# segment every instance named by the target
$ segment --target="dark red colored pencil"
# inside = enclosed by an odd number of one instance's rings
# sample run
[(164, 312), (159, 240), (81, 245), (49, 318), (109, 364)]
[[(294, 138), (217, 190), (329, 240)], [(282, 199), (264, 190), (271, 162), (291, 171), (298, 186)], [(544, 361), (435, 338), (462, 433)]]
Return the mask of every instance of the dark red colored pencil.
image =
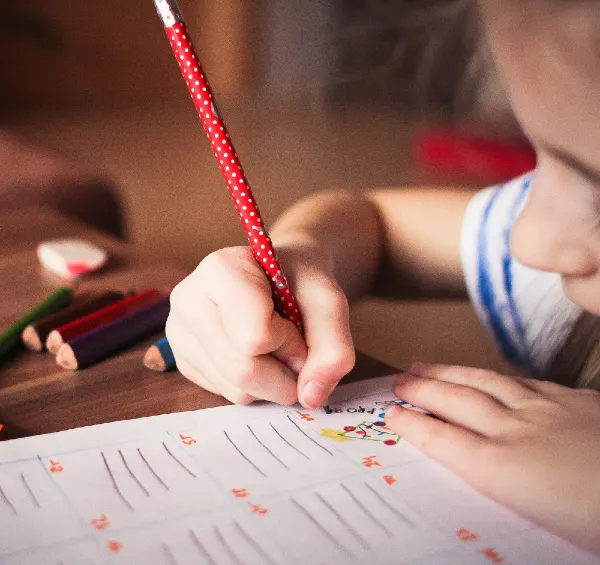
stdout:
[(49, 351), (56, 354), (60, 348), (64, 343), (72, 340), (88, 332), (114, 321), (119, 318), (148, 305), (158, 299), (161, 295), (157, 289), (150, 289), (131, 296), (77, 320), (64, 325), (50, 332), (46, 344)]
[(94, 296), (89, 295), (78, 297), (72, 305), (51, 315), (31, 324), (24, 329), (22, 336), (22, 341), (27, 348), (36, 351), (43, 351), (46, 340), (51, 331), (124, 299), (125, 295), (123, 292), (113, 291), (110, 291)]
[(57, 355), (57, 362), (61, 367), (72, 370), (83, 369), (116, 353), (134, 344), (155, 333), (164, 329), (170, 308), (170, 302), (168, 296), (157, 300), (150, 305), (76, 338), (69, 342), (62, 345)]

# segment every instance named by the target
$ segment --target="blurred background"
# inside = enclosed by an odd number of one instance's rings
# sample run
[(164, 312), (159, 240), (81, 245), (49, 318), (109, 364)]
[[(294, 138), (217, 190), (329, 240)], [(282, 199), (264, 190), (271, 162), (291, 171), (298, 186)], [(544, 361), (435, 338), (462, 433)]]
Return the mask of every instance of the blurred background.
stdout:
[[(357, 191), (378, 186), (408, 186), (425, 183), (482, 185), (500, 181), (531, 167), (531, 156), (512, 117), (502, 85), (481, 38), (479, 19), (470, 0), (182, 0), (180, 4), (265, 220), (269, 223), (294, 200), (318, 190), (341, 187)], [(206, 254), (219, 247), (245, 243), (236, 216), (151, 0), (86, 2), (81, 0), (4, 0), (0, 15), (0, 204), (6, 207), (43, 203), (135, 244), (147, 257), (178, 263), (191, 270)], [(457, 305), (449, 305), (441, 319), (436, 305), (431, 310), (443, 335), (434, 352), (443, 361), (471, 355), (470, 346), (457, 344)], [(377, 330), (387, 324), (360, 317), (367, 349), (388, 361), (397, 361)], [(408, 316), (414, 336), (402, 325), (392, 337), (415, 349), (417, 338), (429, 335), (432, 323), (423, 312)], [(509, 156), (498, 161), (493, 144), (500, 144)], [(381, 316), (400, 317), (385, 305), (379, 305)], [(485, 345), (484, 357), (492, 364), (493, 350)]]

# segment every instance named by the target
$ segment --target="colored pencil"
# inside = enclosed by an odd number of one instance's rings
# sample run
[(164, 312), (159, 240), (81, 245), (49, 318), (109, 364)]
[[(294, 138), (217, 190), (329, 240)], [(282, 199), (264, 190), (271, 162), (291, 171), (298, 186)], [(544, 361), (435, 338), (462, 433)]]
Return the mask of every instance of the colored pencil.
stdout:
[(170, 308), (170, 302), (168, 296), (158, 299), (148, 306), (138, 310), (76, 338), (62, 345), (57, 355), (57, 363), (63, 368), (73, 370), (84, 369), (134, 344), (159, 331), (164, 329)]
[(64, 325), (119, 301), (125, 298), (124, 293), (116, 291), (109, 291), (96, 296), (84, 296), (76, 299), (72, 305), (51, 315), (41, 319), (27, 326), (22, 333), (22, 340), (25, 346), (29, 349), (40, 352), (44, 350), (46, 339), (51, 331)]
[(161, 296), (158, 290), (154, 289), (149, 289), (110, 305), (77, 320), (73, 321), (51, 331), (46, 342), (47, 349), (52, 353), (56, 354), (64, 343), (72, 340), (104, 325), (116, 320), (150, 304)]
[(166, 372), (176, 368), (176, 361), (173, 353), (167, 338), (163, 338), (150, 347), (147, 351), (144, 357), (144, 364), (147, 368), (157, 372)]
[(193, 101), (239, 216), (250, 246), (257, 261), (264, 271), (270, 283), (275, 299), (276, 306), (282, 315), (301, 328), (301, 316), (265, 227), (261, 219), (257, 204), (246, 178), (229, 134), (219, 111), (212, 91), (191, 40), (181, 12), (175, 0), (153, 0), (164, 25), (168, 38)]
[(73, 292), (71, 288), (65, 287), (61, 287), (40, 304), (31, 310), (4, 332), (0, 334), (0, 358), (1, 358), (19, 344), (24, 328), (30, 324), (42, 318), (60, 310), (70, 305), (73, 300)]

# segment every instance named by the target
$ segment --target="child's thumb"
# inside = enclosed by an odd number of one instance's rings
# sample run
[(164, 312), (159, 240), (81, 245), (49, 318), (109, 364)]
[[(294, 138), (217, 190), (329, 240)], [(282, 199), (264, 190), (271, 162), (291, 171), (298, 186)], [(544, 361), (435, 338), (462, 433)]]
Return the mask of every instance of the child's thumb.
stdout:
[(298, 384), (298, 396), (302, 405), (309, 409), (315, 409), (325, 404), (331, 393), (343, 377), (352, 370), (356, 358), (350, 327), (348, 302), (341, 290), (333, 289), (319, 290), (319, 296), (311, 296), (310, 303), (302, 306), (306, 342), (308, 346), (308, 353), (306, 361), (299, 375)]

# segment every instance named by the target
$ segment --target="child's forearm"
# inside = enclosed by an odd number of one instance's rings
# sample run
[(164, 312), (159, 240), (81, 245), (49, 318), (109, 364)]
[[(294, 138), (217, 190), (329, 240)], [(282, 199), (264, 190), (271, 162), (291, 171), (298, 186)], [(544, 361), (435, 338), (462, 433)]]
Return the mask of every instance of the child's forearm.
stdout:
[(474, 191), (438, 188), (378, 190), (362, 195), (343, 192), (322, 193), (298, 202), (279, 219), (271, 232), (276, 247), (284, 249), (292, 247), (311, 246), (328, 263), (334, 276), (351, 300), (373, 289), (374, 284), (397, 296), (455, 296), (465, 293), (460, 256), (460, 234), (464, 210)]
[(310, 254), (322, 260), (328, 270), (338, 282), (348, 297), (354, 299), (368, 291), (379, 267), (382, 248), (382, 232), (379, 226), (379, 214), (377, 208), (372, 202), (362, 195), (354, 195), (340, 191), (321, 193), (298, 202), (279, 218), (271, 232), (275, 246), (283, 257), (285, 269), (285, 254), (287, 249), (309, 248)]

